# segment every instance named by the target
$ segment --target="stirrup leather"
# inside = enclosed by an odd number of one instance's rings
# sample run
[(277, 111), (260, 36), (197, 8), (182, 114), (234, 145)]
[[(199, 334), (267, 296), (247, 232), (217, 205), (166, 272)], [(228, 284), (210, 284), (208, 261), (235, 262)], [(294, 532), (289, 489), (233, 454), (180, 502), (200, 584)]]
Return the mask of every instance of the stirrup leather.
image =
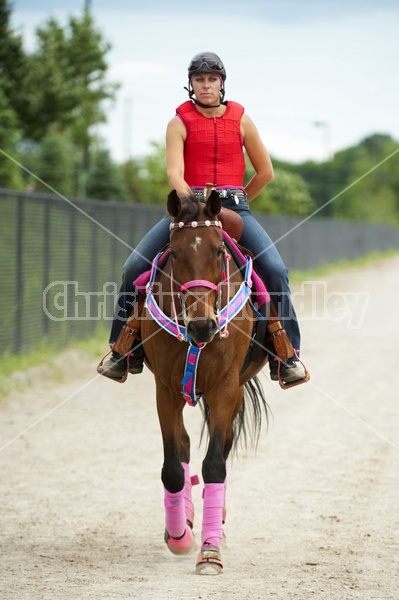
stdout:
[(113, 351), (122, 356), (128, 356), (134, 344), (135, 340), (141, 340), (141, 323), (140, 318), (144, 304), (145, 296), (140, 295), (137, 301), (136, 307), (133, 307), (132, 313), (122, 328), (121, 332), (118, 337), (118, 338), (113, 347)]

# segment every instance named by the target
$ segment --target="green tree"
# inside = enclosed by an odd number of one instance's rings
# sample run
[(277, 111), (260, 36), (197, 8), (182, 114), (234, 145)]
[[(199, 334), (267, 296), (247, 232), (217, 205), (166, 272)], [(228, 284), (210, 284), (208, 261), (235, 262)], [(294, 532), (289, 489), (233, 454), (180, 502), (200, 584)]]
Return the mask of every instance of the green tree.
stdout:
[[(15, 155), (15, 149), (18, 138), (17, 122), (17, 118), (15, 113), (10, 106), (8, 100), (0, 88), (0, 148), (4, 153), (0, 153), (0, 187), (23, 188), (23, 183), (19, 166), (13, 159)], [(7, 155), (12, 156), (9, 159)]]
[(144, 199), (142, 194), (140, 177), (139, 172), (139, 164), (134, 159), (130, 159), (119, 167), (120, 174), (125, 188), (127, 192), (127, 198), (131, 201), (135, 203), (143, 203)]
[[(303, 178), (298, 174), (291, 172), (285, 168), (274, 166), (274, 179), (256, 198), (254, 202), (254, 210), (271, 214), (306, 216), (315, 210), (316, 206), (309, 192), (308, 187)], [(245, 184), (249, 181), (255, 172), (247, 159), (245, 178)]]
[(51, 126), (46, 135), (41, 142), (38, 154), (36, 166), (36, 175), (45, 183), (36, 182), (35, 187), (36, 191), (50, 192), (49, 186), (58, 192), (65, 195), (74, 195), (76, 187), (74, 179), (74, 171), (73, 148), (71, 141), (68, 136), (57, 131), (56, 126)]
[[(333, 194), (338, 196), (332, 204), (333, 214), (336, 218), (374, 222), (380, 222), (399, 223), (399, 181), (398, 168), (399, 154), (394, 155), (391, 160), (383, 161), (399, 148), (398, 144), (389, 135), (375, 134), (364, 139), (357, 146), (346, 149), (336, 154), (332, 163), (334, 185)], [(375, 168), (379, 162), (383, 162), (379, 167)]]
[(19, 118), (26, 108), (27, 102), (24, 83), (28, 72), (27, 58), (23, 48), (22, 38), (13, 31), (10, 26), (11, 6), (9, 0), (0, 0), (0, 88), (5, 98), (8, 99), (10, 107)]
[(106, 81), (108, 66), (105, 58), (111, 46), (103, 40), (101, 33), (96, 30), (90, 11), (86, 8), (81, 18), (71, 17), (66, 27), (62, 27), (52, 18), (36, 31), (38, 42), (37, 49), (29, 57), (29, 74), (25, 83), (25, 90), (29, 97), (29, 105), (22, 121), (25, 137), (41, 142), (51, 125), (55, 125), (60, 132), (68, 132), (74, 145), (74, 150), (85, 174), (89, 166), (90, 147), (96, 140), (95, 126), (106, 121), (104, 103), (114, 99), (118, 85)]
[(317, 216), (327, 216), (341, 219), (377, 222), (399, 223), (399, 171), (398, 167), (399, 155), (395, 153), (399, 148), (399, 144), (387, 134), (372, 134), (355, 146), (347, 148), (335, 154), (330, 162), (320, 163), (309, 161), (299, 164), (291, 164), (274, 159), (274, 166), (302, 176), (317, 207), (322, 209)]
[(273, 212), (283, 215), (292, 216), (306, 216), (310, 214), (315, 210), (316, 206), (309, 193), (307, 185), (300, 175), (280, 169), (275, 169), (275, 175), (274, 179), (261, 194), (259, 198), (261, 202), (257, 202), (257, 208), (262, 211), (262, 197), (268, 200), (268, 204), (275, 208)]
[(127, 192), (117, 167), (113, 162), (107, 149), (100, 149), (94, 153), (86, 184), (86, 188), (88, 197), (97, 199), (118, 201), (127, 199)]
[[(0, 148), (5, 154), (0, 154), (0, 186), (19, 188), (23, 187), (23, 182), (18, 164), (12, 160), (16, 155), (16, 146), (20, 138), (19, 124), (17, 111), (21, 104), (21, 92), (25, 71), (25, 57), (21, 38), (11, 29), (10, 24), (11, 7), (7, 0), (0, 0), (0, 122)], [(11, 159), (5, 155), (11, 155)]]
[(164, 144), (152, 142), (153, 151), (147, 156), (142, 159), (138, 164), (139, 170), (138, 172), (140, 180), (140, 196), (143, 203), (157, 205), (166, 205), (168, 195), (170, 191), (166, 170), (166, 149)]
[(309, 160), (299, 164), (294, 164), (279, 160), (274, 159), (273, 162), (276, 171), (280, 169), (300, 176), (306, 184), (307, 189), (315, 209), (323, 209), (318, 213), (318, 217), (330, 217), (332, 213), (331, 205), (328, 203), (332, 196), (332, 177), (331, 162), (319, 163)]

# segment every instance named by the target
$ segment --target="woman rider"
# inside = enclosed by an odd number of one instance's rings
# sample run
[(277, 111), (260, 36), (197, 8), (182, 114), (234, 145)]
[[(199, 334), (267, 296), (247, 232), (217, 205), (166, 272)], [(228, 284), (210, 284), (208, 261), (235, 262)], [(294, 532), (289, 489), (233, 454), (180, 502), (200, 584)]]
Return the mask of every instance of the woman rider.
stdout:
[[(179, 106), (175, 115), (168, 124), (166, 135), (166, 160), (169, 183), (181, 199), (194, 193), (202, 197), (206, 183), (211, 182), (222, 198), (222, 206), (236, 211), (242, 218), (244, 226), (240, 244), (252, 252), (256, 269), (265, 282), (290, 341), (298, 357), (300, 346), (300, 334), (297, 320), (291, 299), (287, 270), (271, 239), (251, 213), (249, 204), (273, 178), (273, 167), (269, 156), (256, 127), (241, 105), (232, 101), (224, 101), (226, 73), (222, 60), (212, 52), (202, 52), (193, 57), (188, 68), (188, 91), (190, 99)], [(110, 336), (111, 349), (115, 343), (135, 303), (137, 294), (132, 282), (148, 268), (158, 251), (169, 242), (169, 228), (170, 218), (164, 218), (147, 233), (125, 263), (123, 270), (123, 278)], [(97, 368), (100, 373), (116, 380), (122, 380), (127, 368), (126, 359), (113, 352), (109, 360)], [(304, 367), (295, 357), (280, 366), (280, 376), (285, 382), (290, 383), (305, 378)], [(129, 361), (129, 372), (133, 374), (140, 373), (143, 367), (143, 354), (140, 344), (136, 343)], [(245, 168), (244, 148), (255, 171), (254, 175), (244, 188), (243, 183)], [(271, 355), (269, 360), (272, 380), (278, 380), (277, 367), (272, 347), (267, 347)]]

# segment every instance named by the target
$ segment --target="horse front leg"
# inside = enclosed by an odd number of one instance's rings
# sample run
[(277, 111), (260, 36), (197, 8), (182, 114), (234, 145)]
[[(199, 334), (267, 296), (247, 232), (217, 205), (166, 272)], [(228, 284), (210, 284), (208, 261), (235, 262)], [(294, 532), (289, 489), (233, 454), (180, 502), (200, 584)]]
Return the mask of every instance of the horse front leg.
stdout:
[[(201, 536), (201, 549), (198, 555), (196, 569), (196, 574), (207, 575), (213, 575), (222, 573), (223, 565), (220, 547), (223, 536), (223, 523), (226, 487), (225, 489), (226, 471), (225, 462), (223, 456), (223, 436), (221, 430), (215, 430), (214, 434), (210, 440), (207, 454), (203, 464), (203, 476), (204, 480), (203, 499), (203, 516)], [(217, 481), (209, 474), (214, 474)]]
[(161, 477), (164, 487), (165, 529), (165, 541), (170, 551), (175, 554), (184, 554), (190, 552), (195, 544), (192, 529), (194, 511), (191, 499), (191, 488), (192, 482), (189, 472), (189, 439), (183, 423), (182, 413), (184, 402), (180, 395), (176, 398), (166, 389), (157, 384), (157, 406), (163, 441), (164, 453), (164, 460)]
[(226, 488), (226, 461), (232, 446), (233, 436), (233, 421), (238, 411), (242, 396), (242, 388), (240, 388), (235, 399), (231, 404), (232, 408), (228, 409), (228, 403), (224, 404), (224, 400), (220, 400), (213, 408), (210, 404), (210, 421), (209, 425), (210, 435), (207, 453), (203, 462), (202, 472), (204, 481), (203, 500), (203, 519), (201, 537), (201, 550), (198, 556), (196, 568), (196, 574), (202, 574), (213, 575), (222, 573), (223, 565), (220, 547), (223, 537), (223, 525), (226, 514), (225, 504)]

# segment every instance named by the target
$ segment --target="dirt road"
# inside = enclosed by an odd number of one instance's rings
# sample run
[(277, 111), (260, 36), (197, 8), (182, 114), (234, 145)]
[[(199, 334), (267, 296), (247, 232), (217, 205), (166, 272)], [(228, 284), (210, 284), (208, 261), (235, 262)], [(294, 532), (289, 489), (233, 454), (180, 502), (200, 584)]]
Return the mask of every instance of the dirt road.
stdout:
[[(4, 600), (131, 600), (260, 599), (393, 600), (399, 598), (399, 536), (398, 333), (399, 256), (328, 277), (325, 282), (308, 283), (296, 291), (295, 300), (302, 326), (303, 357), (313, 377), (308, 384), (285, 392), (269, 380), (266, 371), (261, 377), (273, 415), (268, 433), (264, 429), (256, 455), (236, 458), (229, 464), (228, 506), (224, 574), (215, 578), (194, 575), (195, 554), (179, 558), (170, 554), (163, 542), (163, 501), (160, 473), (162, 459), (160, 434), (155, 412), (153, 380), (149, 372), (131, 378), (122, 386), (96, 376), (94, 361), (70, 351), (52, 369), (67, 365), (74, 376), (57, 385), (46, 381), (46, 370), (36, 370), (29, 391), (12, 393), (0, 407), (0, 458), (1, 478), (0, 525), (1, 539), (0, 597)], [(193, 441), (193, 469), (200, 473), (204, 448), (196, 449), (201, 418), (198, 410), (187, 407), (186, 414)], [(198, 518), (194, 529), (200, 532), (201, 485), (193, 489)]]

